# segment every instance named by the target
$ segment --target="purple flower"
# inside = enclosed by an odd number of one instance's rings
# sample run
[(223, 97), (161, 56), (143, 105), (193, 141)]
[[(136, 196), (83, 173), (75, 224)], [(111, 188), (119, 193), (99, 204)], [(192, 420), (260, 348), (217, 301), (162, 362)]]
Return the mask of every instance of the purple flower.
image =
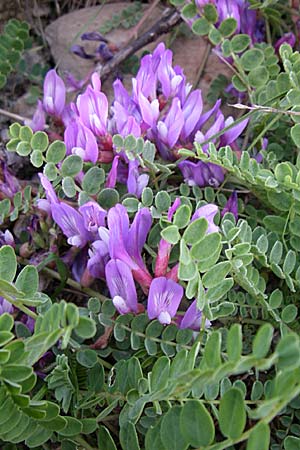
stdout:
[(147, 307), (148, 316), (150, 320), (157, 318), (162, 324), (170, 324), (172, 319), (175, 315), (177, 311), (183, 295), (183, 288), (177, 283), (164, 277), (155, 278), (151, 283), (148, 300)]
[(112, 259), (120, 259), (130, 267), (133, 271), (134, 278), (144, 287), (149, 287), (152, 279), (148, 271), (142, 258), (141, 253), (149, 231), (151, 227), (152, 219), (150, 211), (146, 208), (143, 208), (138, 211), (130, 228), (129, 227), (129, 220), (126, 208), (122, 204), (118, 204), (109, 210), (108, 215), (109, 241), (109, 252)]
[(14, 238), (11, 232), (7, 229), (4, 232), (0, 231), (0, 246), (5, 245), (9, 245), (15, 248), (15, 243)]
[(143, 120), (146, 126), (146, 128), (153, 128), (156, 124), (159, 114), (159, 103), (157, 99), (155, 99), (150, 102), (142, 93), (143, 92), (139, 92), (138, 95), (138, 102)]
[(221, 213), (222, 218), (227, 212), (231, 212), (234, 216), (237, 222), (238, 216), (238, 200), (237, 193), (238, 192), (234, 191), (233, 192), (230, 196)]
[(111, 259), (107, 264), (105, 268), (106, 281), (111, 295), (113, 303), (116, 308), (120, 314), (126, 314), (131, 312), (136, 313), (138, 312), (138, 306), (136, 289), (131, 271), (127, 264), (122, 261), (118, 259)]
[(201, 217), (204, 217), (208, 222), (208, 228), (206, 232), (206, 234), (217, 232), (219, 231), (219, 227), (214, 223), (214, 218), (218, 211), (218, 207), (216, 205), (212, 204), (206, 204), (196, 210), (191, 219), (191, 223), (192, 222)]
[(44, 81), (44, 92), (43, 105), (45, 110), (48, 114), (58, 116), (58, 117), (62, 114), (65, 104), (66, 95), (66, 91), (65, 86), (63, 80), (59, 77), (54, 69), (51, 69), (47, 74)]
[(221, 167), (211, 163), (207, 163), (200, 161), (196, 163), (186, 160), (185, 160), (178, 163), (178, 166), (181, 171), (183, 176), (186, 183), (190, 186), (198, 185), (199, 187), (212, 186), (216, 187), (220, 185), (224, 180), (224, 172)]
[(87, 267), (89, 272), (93, 277), (98, 278), (105, 278), (105, 268), (110, 258), (109, 253), (108, 246), (106, 242), (102, 240), (97, 240), (92, 243), (91, 247), (88, 252), (89, 256), (89, 259), (87, 263)]
[(51, 208), (52, 218), (61, 229), (67, 238), (67, 242), (71, 245), (81, 248), (85, 246), (87, 242), (91, 239), (91, 235), (86, 229), (84, 224), (84, 220), (81, 214), (74, 208), (62, 202), (57, 203), (51, 203)]
[(137, 198), (140, 198), (141, 195), (143, 190), (147, 185), (149, 180), (149, 175), (145, 174), (146, 173), (140, 174), (139, 171), (139, 166), (137, 160), (130, 160), (129, 162), (128, 173), (127, 185), (128, 193), (136, 195)]
[(95, 137), (93, 133), (85, 126), (79, 122), (71, 122), (67, 127), (64, 134), (64, 141), (66, 145), (68, 155), (72, 153), (79, 155), (85, 162), (89, 161), (93, 163), (96, 163), (98, 159), (98, 145)]
[(117, 171), (119, 163), (120, 156), (119, 155), (115, 155), (113, 160), (111, 168), (107, 177), (105, 187), (112, 188), (114, 188), (116, 184), (117, 180)]
[(38, 100), (38, 103), (35, 112), (31, 121), (27, 121), (29, 122), (28, 124), (26, 120), (24, 125), (29, 125), (33, 132), (40, 131), (45, 129), (46, 121), (45, 113), (43, 107), (41, 100)]
[(103, 35), (96, 31), (92, 31), (94, 32), (86, 32), (81, 35), (81, 40), (96, 41), (108, 42), (106, 38)]
[(105, 219), (107, 215), (107, 211), (102, 208), (99, 204), (94, 201), (90, 201), (79, 207), (79, 211), (83, 218), (83, 222), (86, 230), (94, 234), (98, 233), (98, 228), (105, 225)]
[(160, 63), (157, 70), (158, 78), (161, 84), (163, 94), (167, 99), (171, 96), (176, 95), (179, 86), (182, 81), (182, 76), (176, 73), (172, 66), (172, 54), (171, 50), (165, 50), (162, 55)]
[(295, 34), (293, 32), (289, 32), (287, 33), (286, 33), (279, 39), (275, 42), (274, 47), (274, 48), (277, 54), (278, 53), (281, 45), (285, 43), (289, 44), (292, 48), (295, 46), (296, 40)]
[(160, 140), (172, 150), (177, 142), (181, 132), (184, 125), (184, 116), (180, 105), (180, 101), (178, 98), (174, 98), (172, 102), (171, 106), (164, 120), (157, 123), (157, 136), (159, 140)]
[(14, 310), (14, 309), (13, 305), (2, 297), (0, 297), (0, 316), (5, 313), (9, 313), (12, 314)]
[[(245, 119), (225, 132), (224, 132), (220, 138), (220, 146), (230, 145), (230, 144), (234, 143), (237, 138), (239, 137), (246, 127), (248, 123), (249, 119)], [(225, 120), (224, 127), (227, 127), (233, 123), (234, 123), (234, 119), (230, 116)]]
[(104, 136), (106, 133), (106, 129), (108, 113), (108, 104), (107, 99), (104, 93), (100, 92), (101, 83), (99, 78), (97, 74), (93, 74), (92, 79), (93, 87), (88, 86), (84, 94), (78, 96), (77, 103), (77, 107), (79, 112), (80, 118), (84, 125), (90, 129), (96, 136)]
[(11, 173), (7, 167), (6, 163), (2, 161), (0, 163), (4, 180), (5, 181), (0, 181), (0, 192), (4, 194), (6, 197), (11, 198), (18, 192), (22, 189), (17, 178), (13, 175)]
[(202, 95), (200, 90), (196, 90), (191, 92), (184, 104), (182, 108), (182, 111), (184, 119), (184, 125), (181, 132), (180, 138), (185, 141), (190, 137), (201, 115), (203, 107)]
[(95, 55), (94, 54), (90, 54), (86, 53), (86, 52), (83, 46), (79, 45), (75, 44), (77, 45), (73, 45), (70, 50), (71, 50), (71, 52), (80, 57), (84, 59), (94, 59), (95, 57)]
[[(202, 311), (197, 308), (197, 304), (196, 300), (194, 300), (189, 307), (182, 318), (178, 318), (179, 326), (180, 330), (181, 329), (189, 328), (195, 331), (200, 331), (200, 329), (202, 318)], [(211, 322), (207, 319), (205, 321), (205, 327), (207, 328), (211, 326)]]

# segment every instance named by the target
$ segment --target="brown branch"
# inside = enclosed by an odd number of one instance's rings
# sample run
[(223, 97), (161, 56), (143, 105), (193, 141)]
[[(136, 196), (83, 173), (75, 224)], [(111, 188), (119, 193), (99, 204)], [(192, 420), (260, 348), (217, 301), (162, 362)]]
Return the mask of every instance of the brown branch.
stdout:
[(104, 81), (112, 71), (113, 71), (127, 58), (146, 45), (154, 41), (163, 34), (167, 33), (181, 21), (181, 17), (179, 12), (174, 9), (167, 8), (163, 13), (162, 17), (157, 23), (138, 38), (134, 42), (130, 43), (125, 47), (115, 54), (113, 58), (104, 65), (100, 64), (96, 65), (96, 70), (99, 74), (102, 81)]

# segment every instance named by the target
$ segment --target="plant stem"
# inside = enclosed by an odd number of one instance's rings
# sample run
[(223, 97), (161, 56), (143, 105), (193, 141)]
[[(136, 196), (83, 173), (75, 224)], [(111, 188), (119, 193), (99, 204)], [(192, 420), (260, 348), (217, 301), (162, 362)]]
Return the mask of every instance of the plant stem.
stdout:
[[(81, 284), (70, 278), (68, 278), (65, 283), (79, 291), (84, 293), (91, 297), (95, 297), (99, 299), (102, 302), (109, 299), (109, 298), (105, 296), (90, 288), (85, 287), (81, 286)], [(47, 267), (46, 267), (41, 270), (41, 271), (47, 274), (54, 279), (61, 281), (61, 278), (59, 274), (55, 271)]]

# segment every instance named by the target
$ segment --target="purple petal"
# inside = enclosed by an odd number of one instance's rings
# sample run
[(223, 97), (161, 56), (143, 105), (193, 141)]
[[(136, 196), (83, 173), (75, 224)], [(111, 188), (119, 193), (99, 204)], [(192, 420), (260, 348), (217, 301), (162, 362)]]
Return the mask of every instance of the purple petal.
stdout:
[(44, 93), (43, 104), (45, 109), (47, 113), (53, 115), (60, 116), (63, 111), (65, 103), (66, 93), (65, 86), (63, 80), (59, 77), (54, 69), (48, 72), (45, 78), (44, 83)]
[(87, 267), (91, 275), (97, 278), (105, 278), (105, 268), (110, 258), (108, 250), (108, 245), (104, 241), (100, 240), (95, 240), (92, 244), (91, 248), (88, 253), (89, 255), (89, 259), (87, 263)]
[(171, 222), (174, 214), (179, 207), (181, 203), (181, 200), (178, 196), (170, 207), (168, 211), (167, 219)]
[(102, 208), (99, 204), (94, 201), (90, 201), (79, 207), (79, 211), (82, 215), (85, 228), (90, 232), (97, 233), (99, 227), (105, 225), (105, 219), (107, 215), (107, 211)]
[(188, 97), (183, 106), (182, 110), (185, 122), (181, 134), (181, 139), (186, 140), (190, 135), (194, 129), (201, 116), (202, 111), (203, 107), (202, 95), (200, 90), (194, 90)]
[(172, 317), (174, 317), (177, 311), (183, 295), (183, 288), (177, 283), (164, 277), (160, 277), (154, 279), (151, 284), (149, 294), (147, 308), (148, 316), (150, 320), (157, 318), (161, 323), (166, 324), (170, 324)]
[(109, 252), (112, 259), (119, 259), (127, 263), (131, 269), (135, 270), (139, 268), (132, 260), (127, 251), (126, 246), (129, 240), (128, 236), (129, 232), (129, 220), (127, 210), (122, 204), (118, 204), (112, 208), (108, 211), (108, 215), (107, 219), (109, 231)]
[(58, 225), (62, 230), (64, 234), (68, 237), (68, 243), (77, 247), (82, 247), (86, 244), (90, 237), (90, 235), (87, 231), (84, 226), (84, 221), (82, 216), (75, 209), (68, 205), (64, 203), (51, 203), (51, 210), (53, 219)]
[[(234, 142), (240, 135), (244, 130), (246, 127), (249, 121), (250, 120), (246, 119), (241, 122), (224, 133), (220, 138), (220, 146), (223, 146), (228, 145)], [(225, 127), (229, 126), (230, 124), (234, 122), (234, 120), (232, 117), (228, 117), (225, 122)]]
[(218, 226), (214, 224), (214, 218), (218, 211), (218, 207), (216, 205), (212, 204), (207, 204), (197, 209), (193, 215), (191, 221), (192, 222), (197, 219), (201, 217), (204, 217), (208, 222), (208, 228), (206, 232), (206, 234), (219, 231), (219, 227)]
[(81, 35), (81, 40), (96, 41), (102, 41), (107, 43), (108, 42), (106, 38), (101, 33), (94, 31), (92, 32), (86, 32)]
[(125, 314), (130, 312), (134, 312), (136, 313), (138, 309), (137, 296), (136, 290), (132, 274), (127, 264), (120, 260), (116, 259), (111, 259), (107, 264), (105, 270), (106, 280), (113, 302), (115, 306), (118, 310), (120, 314)]
[(146, 269), (144, 262), (141, 255), (144, 246), (149, 232), (152, 224), (152, 218), (150, 210), (147, 208), (141, 208), (136, 214), (133, 222), (129, 230), (128, 237), (125, 244), (127, 249), (128, 253), (136, 264), (142, 269)]
[(235, 190), (230, 196), (221, 213), (222, 218), (227, 212), (231, 212), (234, 216), (237, 222), (238, 216), (238, 200), (237, 193)]
[(0, 297), (0, 316), (5, 313), (13, 313), (14, 309), (13, 305), (2, 297)]
[[(202, 311), (197, 308), (197, 304), (196, 300), (194, 300), (189, 307), (185, 313), (181, 321), (180, 322), (180, 326), (178, 327), (182, 329), (189, 328), (195, 331), (200, 331), (200, 329), (202, 318)], [(211, 323), (208, 319), (206, 319), (205, 324), (206, 328), (210, 327)]]
[(113, 160), (112, 165), (107, 178), (106, 182), (105, 187), (112, 188), (114, 188), (116, 184), (117, 178), (117, 172), (120, 156), (118, 155), (116, 155)]
[(59, 203), (59, 201), (55, 192), (50, 181), (49, 181), (47, 177), (40, 173), (38, 174), (42, 185), (45, 191), (46, 197), (50, 204), (55, 203)]

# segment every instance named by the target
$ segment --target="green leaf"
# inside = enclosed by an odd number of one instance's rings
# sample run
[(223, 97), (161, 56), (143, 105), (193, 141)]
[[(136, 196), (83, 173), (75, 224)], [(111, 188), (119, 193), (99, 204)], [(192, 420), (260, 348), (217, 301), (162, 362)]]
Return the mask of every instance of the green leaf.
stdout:
[(242, 352), (242, 332), (241, 325), (239, 324), (233, 324), (230, 328), (227, 335), (227, 341), (226, 343), (228, 359), (231, 361), (235, 361), (239, 360), (240, 357)]
[(283, 271), (285, 274), (289, 274), (294, 270), (296, 263), (296, 254), (293, 250), (289, 250), (285, 258), (283, 266)]
[(34, 295), (37, 292), (38, 288), (39, 279), (37, 270), (35, 266), (31, 265), (26, 265), (22, 270), (17, 277), (15, 285), (20, 291), (24, 292), (25, 295), (29, 297)]
[(145, 450), (166, 450), (161, 439), (161, 428), (162, 420), (158, 420), (153, 428), (151, 425), (146, 434), (145, 441)]
[(45, 175), (48, 179), (50, 181), (54, 181), (57, 177), (58, 175), (58, 171), (54, 163), (46, 163), (46, 164), (44, 167), (43, 171)]
[(279, 356), (277, 365), (279, 370), (282, 369), (287, 368), (291, 371), (294, 367), (298, 367), (300, 359), (300, 351), (299, 340), (297, 336), (292, 334), (287, 334), (289, 335), (284, 336), (278, 344), (276, 348), (276, 352)]
[(220, 24), (219, 29), (223, 37), (228, 37), (232, 35), (235, 31), (237, 27), (237, 21), (233, 18), (229, 18), (227, 19), (226, 19)]
[(253, 344), (253, 354), (256, 358), (260, 359), (266, 357), (269, 351), (272, 342), (273, 334), (273, 327), (268, 323), (267, 323), (262, 326), (259, 329), (254, 339)]
[(32, 149), (31, 148), (30, 143), (23, 141), (22, 141), (17, 144), (16, 151), (20, 156), (28, 156), (31, 152)]
[(174, 225), (176, 225), (179, 229), (184, 228), (189, 224), (191, 215), (191, 211), (189, 206), (187, 205), (181, 205), (175, 213), (173, 221)]
[(95, 351), (91, 349), (80, 349), (76, 354), (76, 358), (79, 363), (80, 364), (85, 367), (90, 368), (94, 367), (97, 362), (97, 355)]
[(20, 130), (19, 131), (19, 138), (23, 141), (30, 143), (31, 139), (32, 139), (33, 133), (30, 127), (28, 126), (21, 126)]
[(176, 244), (180, 239), (180, 234), (176, 225), (170, 225), (162, 230), (161, 233), (161, 237), (165, 240), (171, 244)]
[(123, 450), (140, 450), (140, 448), (137, 433), (134, 425), (132, 422), (128, 421), (125, 426), (121, 427), (120, 432), (120, 443)]
[(188, 400), (184, 405), (181, 412), (180, 419), (180, 426), (182, 434), (185, 439), (188, 443), (194, 447), (200, 447), (209, 445), (213, 442), (215, 433), (214, 423), (211, 416), (203, 404), (198, 400)]
[(153, 201), (153, 192), (151, 188), (149, 187), (145, 187), (143, 190), (141, 198), (142, 202), (144, 205), (149, 207), (152, 205)]
[(31, 146), (33, 150), (38, 150), (42, 152), (46, 150), (49, 144), (49, 141), (48, 136), (45, 132), (41, 131), (37, 131), (32, 137), (30, 143)]
[(78, 420), (72, 417), (68, 417), (66, 416), (63, 418), (67, 420), (67, 424), (66, 427), (59, 431), (59, 433), (60, 435), (69, 437), (77, 435), (81, 433), (83, 428), (82, 423)]
[(208, 21), (209, 22), (213, 24), (217, 22), (218, 20), (218, 15), (216, 7), (212, 4), (209, 3), (204, 6), (204, 15), (205, 17)]
[(167, 192), (163, 191), (159, 191), (161, 192), (158, 192), (155, 198), (155, 205), (156, 207), (160, 212), (167, 211), (171, 204), (171, 200), (170, 196)]
[(186, 229), (183, 235), (183, 238), (186, 243), (191, 245), (195, 244), (204, 238), (205, 235), (208, 227), (208, 223), (206, 219), (202, 217), (195, 220), (191, 223), (189, 225)]
[(226, 278), (220, 283), (216, 286), (208, 289), (206, 293), (207, 300), (211, 303), (219, 300), (224, 296), (226, 295), (229, 290), (233, 287), (234, 283), (233, 278)]
[(117, 448), (109, 431), (106, 427), (100, 425), (97, 435), (98, 444), (97, 448), (100, 450), (117, 450)]
[(293, 141), (297, 147), (300, 147), (300, 124), (298, 123), (291, 128), (291, 136)]
[(38, 151), (40, 150), (35, 150), (31, 153), (30, 158), (30, 160), (33, 166), (38, 168), (42, 166), (44, 161), (43, 158), (42, 152)]
[(210, 269), (205, 274), (202, 279), (204, 287), (209, 288), (215, 287), (216, 286), (222, 282), (230, 270), (231, 268), (231, 263), (227, 261), (225, 261), (217, 264)]
[(203, 260), (207, 259), (217, 252), (221, 244), (221, 235), (218, 233), (211, 233), (207, 235), (206, 234), (205, 238), (193, 245), (191, 251), (191, 256), (199, 261), (203, 261)]
[(156, 361), (153, 367), (150, 380), (151, 380), (150, 384), (151, 392), (159, 391), (159, 390), (163, 389), (167, 386), (169, 377), (170, 369), (170, 361), (168, 357), (167, 356), (163, 356), (156, 360)]
[(65, 195), (69, 198), (73, 198), (76, 194), (77, 190), (76, 189), (76, 185), (73, 178), (71, 177), (64, 177), (62, 181), (62, 188), (64, 192)]
[(101, 206), (106, 209), (109, 209), (119, 202), (119, 193), (115, 189), (109, 188), (104, 188), (106, 189), (102, 189), (97, 198), (97, 200), (100, 205)]
[(87, 317), (81, 316), (79, 319), (79, 323), (77, 327), (75, 329), (76, 334), (80, 337), (84, 339), (88, 339), (93, 337), (95, 335), (96, 331), (96, 327), (95, 322)]
[(13, 123), (9, 128), (9, 134), (11, 138), (19, 138), (19, 137), (21, 126), (19, 123)]
[(264, 54), (262, 50), (256, 48), (252, 48), (252, 49), (246, 51), (242, 56), (240, 60), (240, 61), (242, 65), (245, 70), (250, 70), (254, 69), (258, 67), (263, 64), (264, 58)]
[(214, 45), (218, 45), (222, 40), (222, 36), (219, 30), (212, 26), (209, 32), (208, 37), (212, 44)]
[(0, 279), (10, 282), (13, 281), (14, 278), (16, 274), (17, 268), (17, 262), (15, 253), (12, 247), (7, 245), (5, 245), (0, 248)]
[[(63, 141), (55, 140), (49, 147), (46, 153), (46, 161), (56, 164), (63, 160), (66, 154), (66, 147)], [(69, 158), (68, 162), (64, 168), (63, 168), (65, 161), (62, 166), (62, 170), (63, 176), (68, 176), (68, 175), (72, 176), (71, 173), (75, 175), (80, 171), (82, 167), (75, 173), (76, 163), (72, 161), (77, 161), (77, 167), (79, 164), (79, 160), (81, 161), (80, 157), (76, 155), (70, 155), (66, 160)], [(75, 159), (72, 158), (75, 156)]]
[(231, 39), (231, 47), (232, 51), (236, 53), (240, 53), (244, 51), (250, 45), (251, 41), (249, 35), (245, 34), (238, 34)]
[(246, 421), (246, 416), (244, 400), (241, 390), (236, 388), (230, 388), (223, 396), (220, 401), (219, 416), (219, 423), (221, 431), (224, 436), (234, 440), (240, 437), (245, 427)]
[(247, 444), (246, 450), (267, 450), (269, 449), (270, 439), (270, 430), (269, 425), (264, 422), (260, 422), (254, 427), (253, 428), (250, 434)]
[(164, 416), (163, 415), (160, 434), (162, 442), (166, 450), (186, 450), (188, 447), (188, 442), (181, 432), (180, 427), (180, 419), (182, 407), (178, 406), (172, 406)]
[(94, 195), (98, 193), (102, 184), (104, 183), (105, 179), (105, 173), (103, 169), (98, 167), (91, 167), (86, 173), (83, 179), (82, 184), (82, 188), (90, 195)]
[[(63, 162), (61, 168), (61, 173), (63, 177), (68, 177), (66, 176), (74, 177), (82, 170), (83, 166), (83, 162), (79, 155), (69, 155)], [(58, 158), (59, 160), (58, 162), (62, 160), (61, 155), (57, 155), (56, 161)], [(55, 163), (55, 161), (53, 160), (49, 161)], [(49, 152), (50, 148), (50, 146), (48, 150)]]
[(296, 319), (298, 311), (297, 307), (293, 304), (292, 304), (285, 306), (285, 307), (282, 312), (281, 315), (282, 320), (286, 323), (290, 323), (294, 321)]
[(192, 25), (192, 31), (197, 35), (203, 36), (208, 34), (210, 29), (210, 25), (208, 21), (203, 17), (196, 20), (195, 21)]
[(248, 76), (248, 80), (251, 86), (258, 88), (265, 85), (268, 82), (269, 78), (269, 74), (268, 70), (264, 67), (258, 67), (256, 68), (251, 70)]
[(184, 6), (181, 12), (184, 18), (188, 19), (192, 19), (197, 13), (197, 9), (195, 4), (191, 3)]
[(216, 331), (213, 331), (211, 335), (209, 337), (205, 347), (203, 360), (209, 369), (210, 368), (217, 368), (221, 363), (221, 358), (220, 354), (221, 350), (221, 336), (220, 332)]
[(300, 446), (300, 438), (299, 438), (292, 436), (287, 436), (284, 440), (284, 449), (287, 450), (299, 450)]

